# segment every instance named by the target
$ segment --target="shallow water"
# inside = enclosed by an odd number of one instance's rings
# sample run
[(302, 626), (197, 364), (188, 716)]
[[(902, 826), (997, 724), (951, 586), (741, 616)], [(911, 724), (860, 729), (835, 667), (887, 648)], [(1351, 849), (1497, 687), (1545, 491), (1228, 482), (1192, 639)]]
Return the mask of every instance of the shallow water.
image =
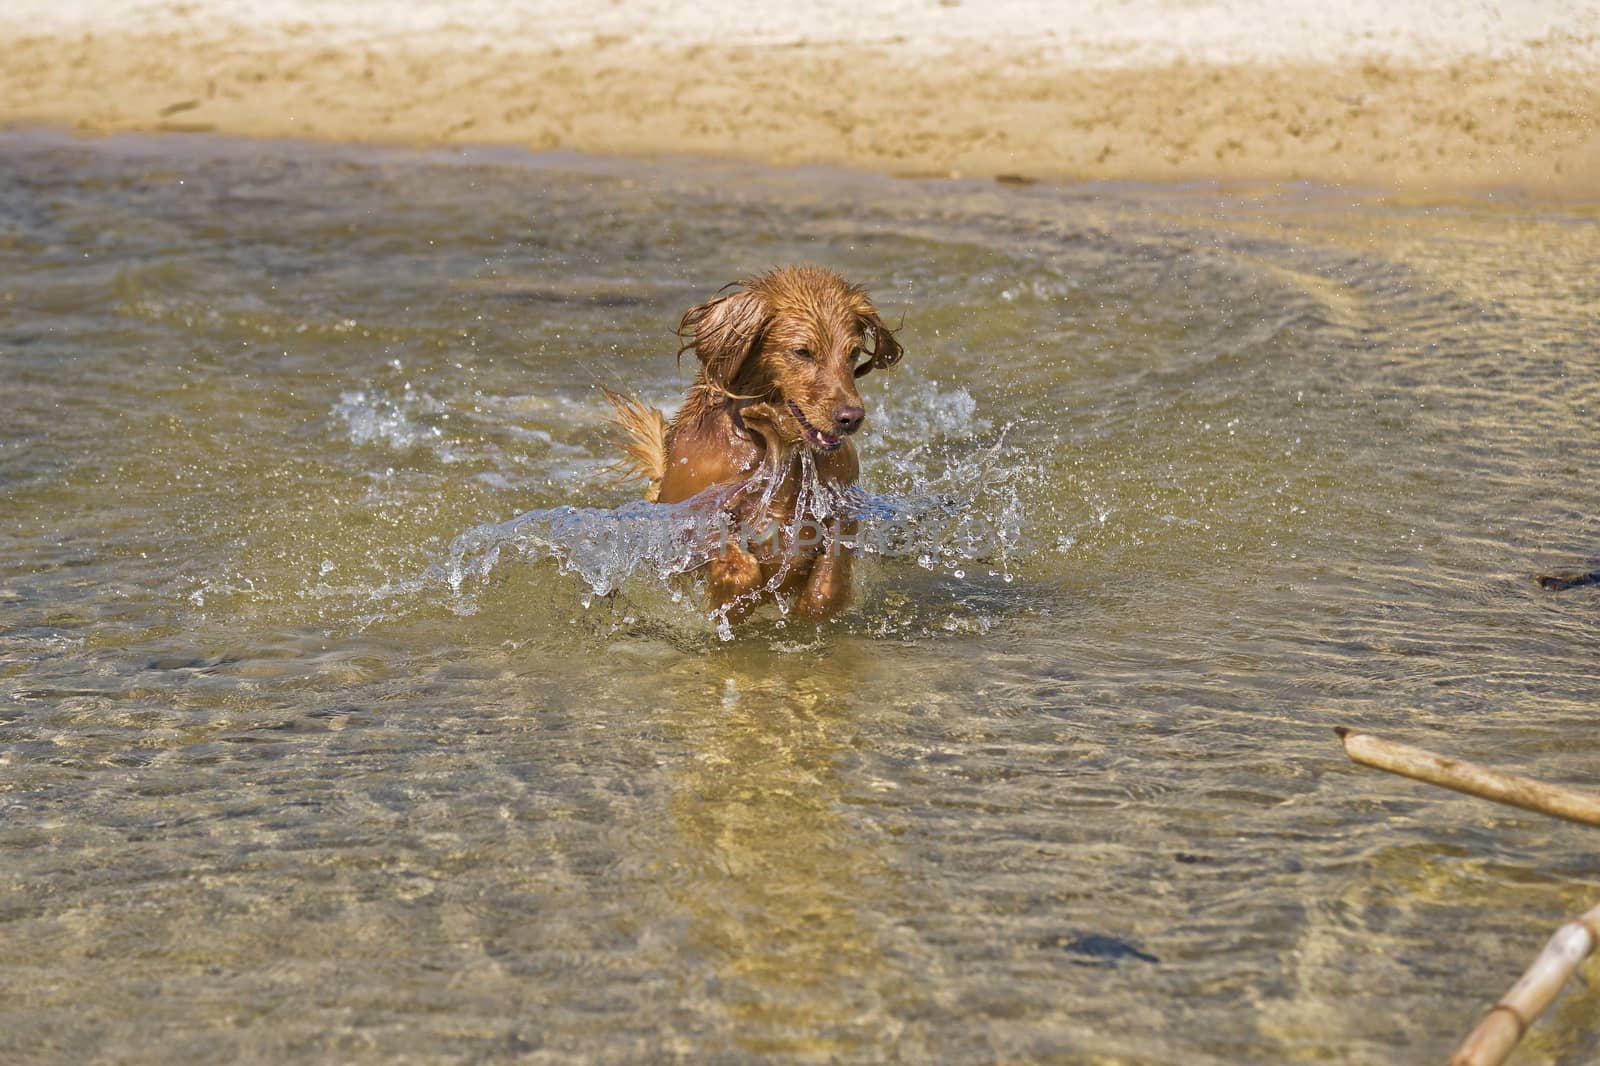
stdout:
[[(1384, 1063), (1441, 1059), (1565, 917), (1600, 898), (1600, 861), (1590, 832), (1351, 767), (1329, 729), (1343, 723), (1563, 782), (1594, 784), (1600, 596), (1536, 588), (1535, 572), (1600, 563), (1599, 212), (1486, 198), (1430, 207), (1319, 187), (1004, 186), (498, 152), (422, 154), (191, 139), (77, 140), (17, 133), (0, 138), (0, 878), (0, 1058), (33, 1061), (757, 1061), (1042, 1061), (1084, 1063)], [(881, 506), (924, 515), (949, 507), (1011, 537), (996, 548), (954, 534), (866, 561), (851, 613), (821, 628), (766, 616), (725, 641), (652, 557), (593, 534), (633, 494), (608, 485), (603, 382), (670, 406), (687, 380), (671, 359), (677, 315), (728, 280), (792, 260), (822, 261), (870, 287), (908, 349), (901, 368), (865, 378), (864, 487)], [(1530, 1034), (1519, 1062), (1578, 1063), (1600, 1054), (1600, 992), (1579, 986)], [(558, 508), (592, 508), (577, 535), (545, 536)]]

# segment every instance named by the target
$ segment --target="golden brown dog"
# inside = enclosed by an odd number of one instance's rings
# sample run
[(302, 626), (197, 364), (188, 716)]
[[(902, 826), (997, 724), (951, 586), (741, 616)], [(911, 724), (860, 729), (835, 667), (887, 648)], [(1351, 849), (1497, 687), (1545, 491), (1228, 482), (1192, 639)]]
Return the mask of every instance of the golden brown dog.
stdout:
[(892, 367), (903, 351), (864, 291), (822, 267), (784, 267), (729, 286), (734, 291), (688, 310), (679, 324), (680, 354), (693, 348), (701, 365), (694, 384), (676, 417), (669, 424), (660, 411), (605, 390), (628, 436), (619, 470), (650, 481), (645, 498), (667, 504), (688, 500), (719, 486), (732, 491), (710, 494), (726, 522), (712, 558), (702, 565), (712, 610), (737, 619), (762, 600), (779, 599), (802, 616), (827, 617), (845, 606), (850, 587), (851, 524), (838, 505), (840, 490), (855, 483), (859, 469), (852, 438), (866, 415), (855, 381), (872, 370)]

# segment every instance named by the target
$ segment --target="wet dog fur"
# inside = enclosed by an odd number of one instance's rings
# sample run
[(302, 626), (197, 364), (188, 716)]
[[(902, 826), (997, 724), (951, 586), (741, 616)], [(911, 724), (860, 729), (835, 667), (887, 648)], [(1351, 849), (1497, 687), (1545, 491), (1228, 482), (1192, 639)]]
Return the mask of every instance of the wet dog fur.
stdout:
[[(864, 290), (822, 267), (791, 265), (725, 287), (724, 294), (688, 310), (679, 323), (680, 355), (693, 349), (700, 365), (694, 384), (674, 419), (627, 396), (604, 390), (626, 435), (619, 471), (648, 481), (646, 499), (668, 504), (688, 500), (716, 486), (739, 486), (763, 472), (779, 480), (771, 493), (732, 495), (727, 507), (729, 523), (747, 529), (786, 529), (802, 505), (803, 471), (809, 464), (824, 487), (837, 490), (856, 483), (860, 467), (852, 438), (867, 415), (855, 382), (867, 373), (895, 366), (903, 351)], [(779, 597), (800, 616), (828, 617), (848, 602), (852, 556), (847, 525), (837, 516), (824, 519), (814, 543), (787, 542), (781, 535), (749, 543), (724, 540), (719, 554), (702, 566), (712, 610), (737, 619), (764, 599)]]

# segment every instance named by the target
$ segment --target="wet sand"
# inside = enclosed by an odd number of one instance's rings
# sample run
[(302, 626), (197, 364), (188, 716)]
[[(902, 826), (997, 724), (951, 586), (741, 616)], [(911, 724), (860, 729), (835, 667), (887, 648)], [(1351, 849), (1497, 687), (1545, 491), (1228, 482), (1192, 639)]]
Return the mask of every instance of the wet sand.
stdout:
[[(1531, 22), (1515, 9), (1486, 26), (1451, 36), (1452, 4), (1436, 2), (1440, 33), (1379, 34), (1360, 20), (1379, 17), (1360, 7), (1337, 40), (1323, 24), (1251, 28), (1252, 4), (1233, 4), (1235, 20), (1186, 23), (1190, 45), (1152, 29), (1090, 32), (1053, 24), (1030, 33), (1028, 5), (1001, 4), (989, 26), (974, 9), (894, 0), (849, 32), (845, 6), (824, 3), (835, 31), (810, 35), (766, 5), (745, 5), (761, 18), (677, 23), (673, 4), (615, 5), (586, 17), (579, 4), (520, 2), (504, 25), (446, 5), (423, 5), (397, 26), (375, 6), (283, 2), (257, 11), (225, 0), (189, 5), (129, 4), (91, 15), (91, 5), (25, 3), (0, 17), (7, 58), (0, 70), (0, 124), (65, 126), (82, 132), (171, 131), (429, 145), (474, 143), (635, 155), (692, 154), (785, 164), (831, 164), (908, 175), (1002, 176), (1019, 179), (1301, 179), (1395, 185), (1425, 193), (1486, 186), (1585, 198), (1600, 194), (1600, 51), (1595, 36)], [(941, 7), (965, 14), (938, 32), (928, 21)], [(1144, 3), (1182, 16), (1196, 5)]]

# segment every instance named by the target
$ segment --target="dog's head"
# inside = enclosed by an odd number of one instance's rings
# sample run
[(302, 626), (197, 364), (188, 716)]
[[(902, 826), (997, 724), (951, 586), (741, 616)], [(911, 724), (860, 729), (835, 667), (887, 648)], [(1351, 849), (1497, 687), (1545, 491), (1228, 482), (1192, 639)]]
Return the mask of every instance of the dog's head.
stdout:
[(897, 363), (903, 352), (892, 331), (883, 324), (866, 293), (823, 267), (783, 267), (727, 287), (734, 291), (688, 310), (678, 327), (683, 351), (693, 349), (701, 363), (700, 383), (736, 401), (766, 401), (774, 413), (774, 424), (784, 440), (805, 443), (819, 452), (833, 452), (862, 425), (866, 413), (854, 381), (874, 369), (886, 369)]

